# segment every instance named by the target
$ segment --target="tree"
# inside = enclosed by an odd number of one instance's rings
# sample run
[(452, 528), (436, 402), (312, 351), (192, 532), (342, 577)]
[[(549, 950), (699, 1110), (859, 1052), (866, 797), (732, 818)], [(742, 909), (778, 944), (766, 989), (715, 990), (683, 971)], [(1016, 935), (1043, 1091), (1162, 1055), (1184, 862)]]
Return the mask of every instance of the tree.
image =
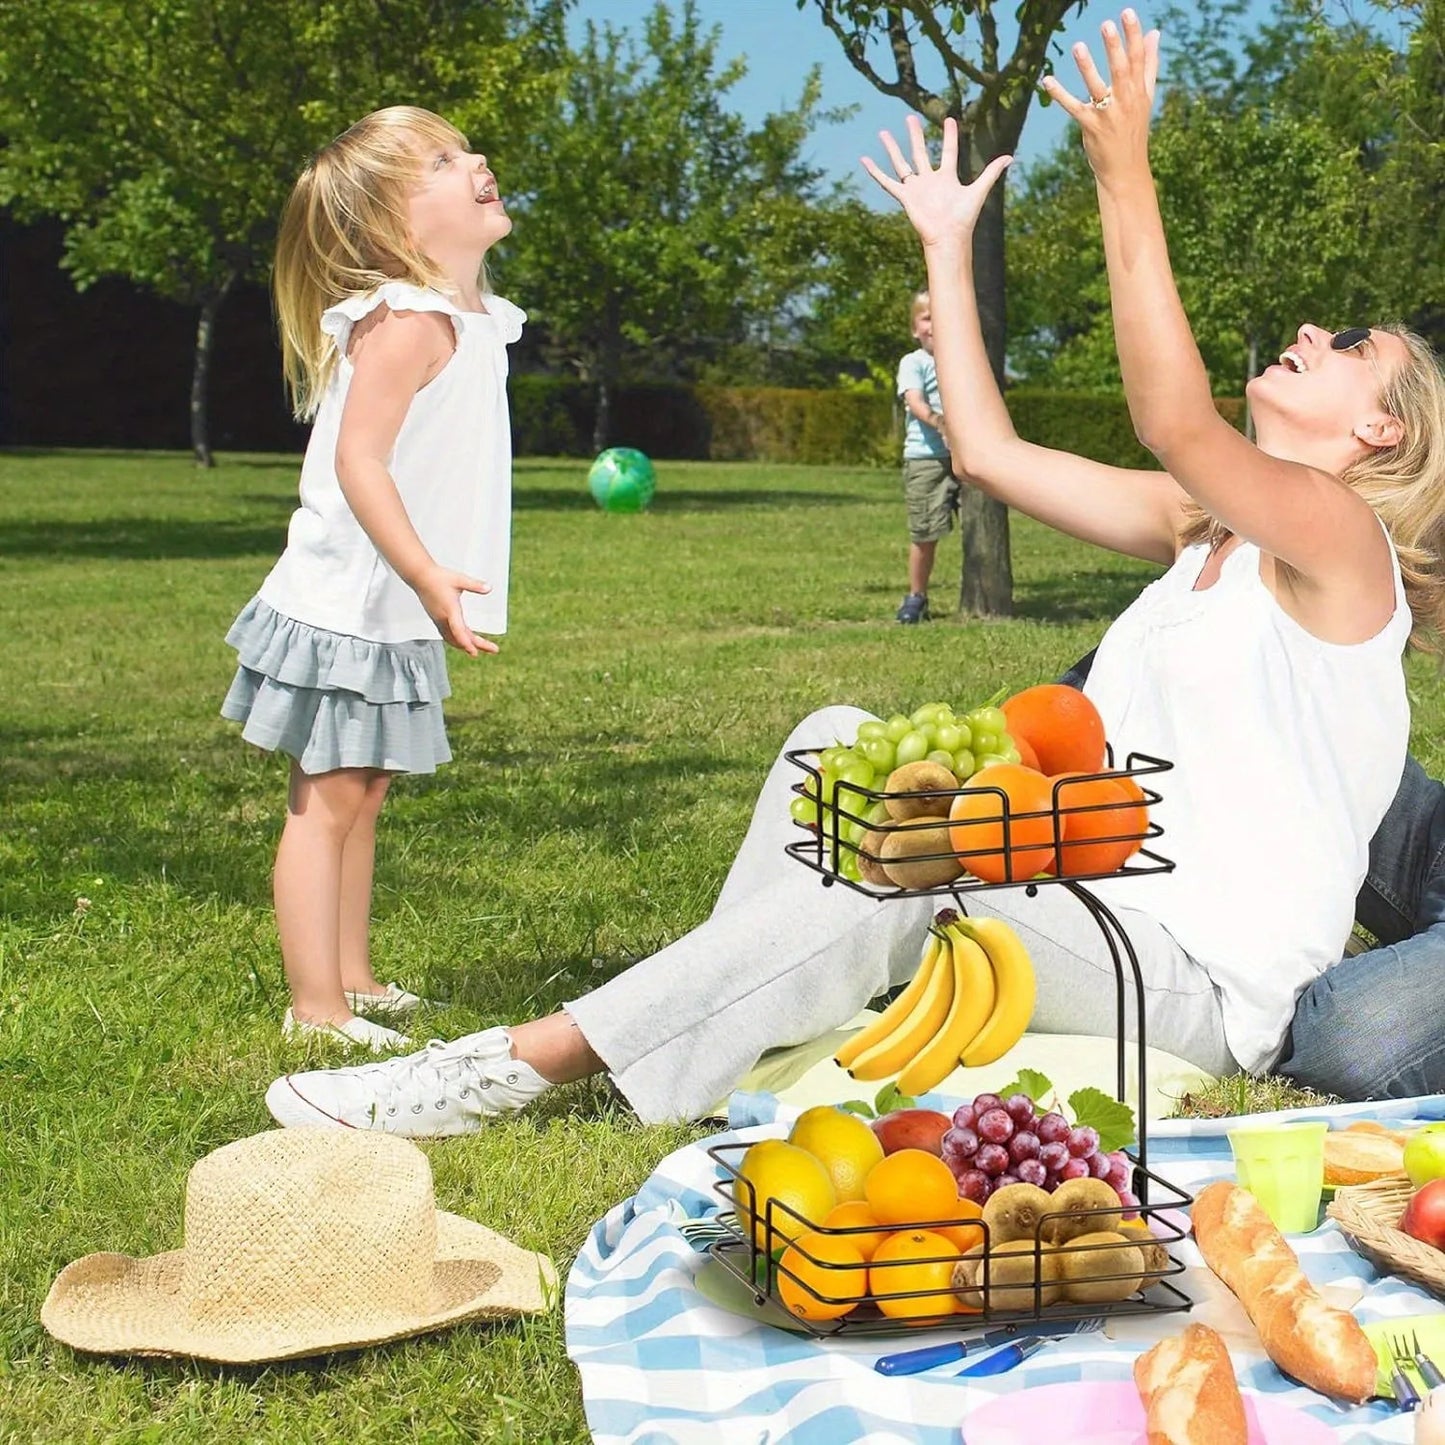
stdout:
[[(1018, 34), (1011, 53), (1005, 54), (993, 0), (811, 0), (853, 66), (881, 92), (904, 102), (937, 128), (950, 115), (960, 124), (960, 173), (969, 180), (997, 156), (1015, 150), (1036, 86), (1048, 67), (1050, 43), (1070, 9), (1083, 10), (1083, 0), (1021, 0), (1013, 12)], [(967, 614), (1006, 615), (1013, 609), (1007, 509), (972, 489), (965, 489), (961, 523), (963, 554), (960, 609)], [(1006, 341), (1004, 193), (1003, 182), (996, 186), (979, 219), (974, 240), (975, 273), (984, 340), (997, 379), (1003, 384)], [(942, 83), (934, 88), (924, 81), (916, 51), (926, 50), (925, 61), (941, 66)], [(967, 41), (971, 20), (978, 34), (971, 52)], [(887, 71), (876, 57), (886, 53)]]
[(281, 205), (308, 153), (368, 110), (401, 99), (446, 112), (463, 129), (479, 127), (507, 143), (503, 116), (520, 113), (551, 85), (561, 44), (561, 0), (443, 0), (168, 0), (0, 0), (0, 201), (23, 219), (50, 214), (65, 223), (64, 263), (81, 288), (106, 274), (121, 275), (198, 311), (190, 404), (191, 443), (199, 464), (212, 464), (207, 425), (207, 376), (219, 311), (236, 283), (266, 275)]
[(1382, 272), (1408, 282), (1408, 302), (1397, 309), (1438, 345), (1445, 344), (1445, 262), (1439, 240), (1445, 232), (1445, 4), (1440, 0), (1402, 0), (1396, 8), (1414, 19), (1399, 65), (1381, 86), (1386, 107), (1397, 117), (1396, 142), (1382, 168), (1380, 180), (1385, 203), (1374, 208), (1385, 254)]
[(819, 113), (817, 74), (806, 77), (797, 107), (767, 117), (753, 130), (725, 105), (727, 93), (746, 72), (742, 61), (718, 65), (719, 29), (703, 30), (693, 0), (686, 0), (676, 16), (661, 3), (645, 18), (640, 46), (625, 33), (588, 23), (560, 104), (538, 118), (515, 206), (519, 224), (502, 263), (508, 283), (523, 291), (552, 351), (596, 389), (594, 440), (599, 450), (610, 440), (612, 396), (629, 365), (649, 376), (695, 374), (709, 359), (751, 338), (766, 348), (768, 320), (785, 314), (790, 295), (806, 285), (813, 266), (811, 205), (825, 195), (820, 173), (802, 161), (802, 148)]
[[(1441, 279), (1438, 244), (1445, 174), (1429, 169), (1441, 151), (1440, 0), (1414, 0), (1398, 14), (1415, 23), (1398, 50), (1385, 33), (1344, 10), (1338, 15), (1295, 4), (1239, 47), (1218, 38), (1237, 35), (1243, 0), (1210, 0), (1187, 11), (1167, 11), (1170, 89), (1155, 124), (1151, 148), (1176, 278), (1215, 388), (1234, 393), (1290, 339), (1302, 318), (1337, 325), (1401, 315), (1427, 327)], [(1011, 362), (1027, 378), (1065, 385), (1118, 385), (1093, 181), (1073, 140), (1027, 171), (1009, 213)]]

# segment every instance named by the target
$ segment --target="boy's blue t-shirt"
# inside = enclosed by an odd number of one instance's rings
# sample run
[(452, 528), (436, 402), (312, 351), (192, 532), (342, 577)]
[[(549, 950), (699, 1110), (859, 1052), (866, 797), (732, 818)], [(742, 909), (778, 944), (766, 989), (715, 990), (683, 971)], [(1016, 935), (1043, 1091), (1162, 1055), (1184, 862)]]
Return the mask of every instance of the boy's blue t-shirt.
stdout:
[[(908, 390), (920, 391), (931, 410), (942, 413), (941, 403), (934, 357), (920, 348), (903, 356), (898, 366), (897, 393), (901, 398)], [(950, 453), (942, 434), (907, 411), (903, 453), (904, 460), (947, 459)]]

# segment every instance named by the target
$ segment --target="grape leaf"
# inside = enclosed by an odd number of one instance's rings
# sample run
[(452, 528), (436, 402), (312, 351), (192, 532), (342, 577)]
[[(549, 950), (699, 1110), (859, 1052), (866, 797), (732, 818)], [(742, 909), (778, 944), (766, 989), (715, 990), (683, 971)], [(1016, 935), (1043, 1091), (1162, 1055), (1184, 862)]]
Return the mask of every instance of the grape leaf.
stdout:
[(874, 1101), (874, 1106), (879, 1117), (897, 1110), (915, 1107), (917, 1102), (913, 1097), (903, 1094), (899, 1091), (895, 1082), (890, 1081), (879, 1090)]
[(1093, 1086), (1077, 1090), (1069, 1096), (1068, 1103), (1074, 1114), (1076, 1125), (1093, 1127), (1099, 1134), (1101, 1152), (1108, 1153), (1135, 1142), (1138, 1136), (1133, 1109)]
[(855, 1099), (840, 1103), (837, 1107), (841, 1110), (869, 1119), (876, 1117), (874, 1107), (865, 1100)]
[(1041, 1072), (1026, 1068), (1021, 1068), (1017, 1078), (1007, 1086), (996, 1091), (1001, 1099), (1006, 1100), (1016, 1093), (1024, 1093), (1037, 1103), (1042, 1102), (1047, 1095), (1053, 1092), (1054, 1087), (1051, 1081)]

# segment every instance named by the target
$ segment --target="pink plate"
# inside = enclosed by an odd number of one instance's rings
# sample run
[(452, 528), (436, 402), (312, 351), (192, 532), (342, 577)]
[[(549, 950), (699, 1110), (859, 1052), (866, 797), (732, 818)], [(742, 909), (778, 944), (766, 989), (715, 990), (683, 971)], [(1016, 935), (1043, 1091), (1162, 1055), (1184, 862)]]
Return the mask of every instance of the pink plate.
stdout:
[[(1128, 1381), (1091, 1383), (1081, 1381), (1033, 1387), (998, 1397), (973, 1411), (963, 1423), (963, 1445), (1060, 1445), (1147, 1445), (1145, 1412), (1134, 1384)], [(1338, 1437), (1327, 1424), (1274, 1397), (1243, 1391), (1249, 1445), (1334, 1445)]]

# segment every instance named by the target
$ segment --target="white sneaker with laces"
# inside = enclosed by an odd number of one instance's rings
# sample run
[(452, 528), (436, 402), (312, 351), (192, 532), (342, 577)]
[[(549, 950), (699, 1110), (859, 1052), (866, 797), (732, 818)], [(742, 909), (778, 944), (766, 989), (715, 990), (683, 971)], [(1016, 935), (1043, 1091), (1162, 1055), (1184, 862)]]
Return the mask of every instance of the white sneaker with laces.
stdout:
[(419, 995), (402, 989), (396, 982), (386, 984), (381, 994), (345, 992), (345, 998), (349, 1007), (355, 1012), (386, 1017), (398, 1017), (408, 1014), (425, 1002)]
[(453, 1136), (478, 1131), (487, 1119), (522, 1108), (552, 1086), (528, 1064), (512, 1057), (510, 1037), (506, 1029), (498, 1026), (451, 1042), (433, 1040), (416, 1053), (377, 1063), (287, 1075), (273, 1081), (264, 1098), (270, 1115), (285, 1128), (305, 1125), (372, 1129), (414, 1138)]
[(287, 1040), (296, 1040), (307, 1036), (330, 1035), (351, 1045), (362, 1045), (376, 1052), (405, 1047), (414, 1041), (399, 1032), (358, 1017), (354, 1017), (340, 1024), (295, 1019), (292, 1009), (288, 1008), (283, 1016), (282, 1033)]

